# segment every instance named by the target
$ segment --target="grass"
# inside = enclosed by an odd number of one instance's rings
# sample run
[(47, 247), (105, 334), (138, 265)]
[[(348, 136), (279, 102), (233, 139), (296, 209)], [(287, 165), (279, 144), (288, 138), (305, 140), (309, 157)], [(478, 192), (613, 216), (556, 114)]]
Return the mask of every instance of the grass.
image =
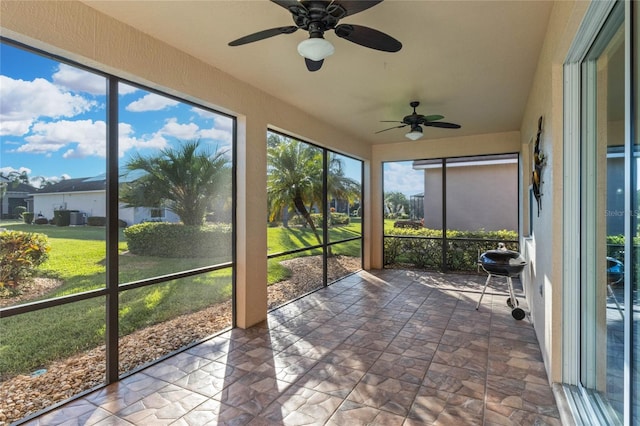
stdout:
[[(105, 324), (105, 299), (101, 297), (2, 319), (2, 337), (0, 341), (0, 381), (19, 373), (27, 374), (53, 361), (104, 344)], [(16, 221), (3, 221), (0, 226), (9, 230), (41, 233), (48, 236), (51, 247), (49, 258), (39, 269), (39, 275), (63, 280), (63, 284), (51, 292), (34, 300), (51, 298), (106, 287), (106, 248), (104, 227), (59, 227), (48, 225), (29, 225)], [(231, 297), (231, 268), (126, 291), (120, 293), (119, 334), (124, 335), (147, 326), (162, 322), (183, 314), (195, 312), (217, 303), (227, 300)], [(196, 268), (216, 263), (214, 259), (186, 259), (133, 256), (126, 254), (127, 247), (121, 232), (119, 247), (119, 282), (124, 283)], [(310, 229), (273, 227), (268, 229), (268, 241), (269, 253), (276, 253), (316, 245), (318, 240)], [(321, 248), (269, 260), (268, 285), (291, 277), (291, 272), (280, 264), (281, 260), (302, 255), (322, 254)], [(359, 220), (348, 225), (329, 229), (329, 240), (334, 241), (361, 235)], [(333, 253), (360, 257), (360, 241), (352, 241), (332, 246)]]
[[(53, 360), (68, 356), (104, 343), (105, 319), (105, 301), (102, 297), (7, 318), (2, 320), (2, 338), (0, 344), (0, 378), (30, 372)], [(104, 287), (106, 283), (105, 256), (106, 252), (105, 231), (103, 227), (58, 227), (47, 225), (27, 225), (17, 222), (3, 222), (1, 226), (9, 230), (41, 233), (48, 236), (51, 249), (49, 259), (38, 269), (41, 276), (52, 277), (62, 280), (63, 284), (53, 291), (34, 300), (56, 297)], [(231, 268), (128, 291), (120, 293), (120, 334), (125, 335), (143, 327), (161, 322), (183, 314), (197, 311), (230, 298), (231, 294)], [(120, 283), (201, 267), (212, 262), (208, 259), (172, 259), (122, 255), (119, 257)], [(121, 242), (118, 249), (122, 254), (126, 249), (126, 242)]]
[[(281, 253), (305, 247), (310, 247), (319, 244), (311, 228), (288, 227), (275, 226), (267, 228), (267, 238), (268, 254)], [(290, 255), (286, 255), (268, 260), (267, 276), (268, 286), (291, 277), (291, 272), (285, 267), (280, 264), (281, 261), (298, 257), (322, 254), (322, 250), (319, 248)], [(345, 226), (333, 227), (329, 229), (329, 241), (336, 241), (361, 236), (361, 219), (352, 217), (350, 224)], [(356, 240), (332, 246), (332, 254), (361, 257), (361, 246), (360, 241)], [(322, 230), (317, 231), (322, 235)]]
[[(268, 254), (272, 254), (294, 250), (304, 247), (314, 246), (319, 244), (313, 232), (310, 228), (305, 228), (293, 227), (285, 228), (278, 226), (267, 228), (267, 250)], [(329, 229), (329, 241), (337, 241), (359, 236), (361, 236), (361, 220), (358, 218), (352, 218), (349, 225), (333, 227)], [(322, 230), (318, 229), (318, 233), (322, 238)]]

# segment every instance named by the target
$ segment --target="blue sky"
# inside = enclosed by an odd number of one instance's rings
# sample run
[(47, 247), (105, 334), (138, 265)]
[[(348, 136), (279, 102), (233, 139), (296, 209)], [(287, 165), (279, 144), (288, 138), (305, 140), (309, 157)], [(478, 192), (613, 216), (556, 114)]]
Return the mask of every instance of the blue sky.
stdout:
[(414, 170), (412, 166), (413, 161), (401, 161), (397, 162), (390, 162), (384, 163), (383, 169), (384, 179), (384, 192), (402, 192), (408, 197), (422, 193), (424, 193), (424, 170)]
[[(36, 185), (39, 177), (51, 180), (96, 176), (106, 171), (106, 78), (5, 44), (0, 44), (0, 172), (6, 175), (13, 171), (26, 171)], [(119, 89), (119, 161), (123, 166), (131, 154), (136, 152), (147, 155), (175, 146), (182, 141), (197, 139), (211, 151), (231, 149), (233, 120), (225, 116), (121, 83)]]

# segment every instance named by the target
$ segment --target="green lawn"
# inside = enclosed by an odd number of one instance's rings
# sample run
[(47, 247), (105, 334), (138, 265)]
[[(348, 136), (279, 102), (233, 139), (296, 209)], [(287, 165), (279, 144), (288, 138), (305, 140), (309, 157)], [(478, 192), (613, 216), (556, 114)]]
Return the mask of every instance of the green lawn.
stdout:
[[(279, 226), (267, 227), (267, 238), (268, 254), (280, 253), (305, 247), (310, 247), (319, 244), (313, 232), (310, 228), (293, 227), (285, 228)], [(290, 277), (290, 271), (279, 263), (280, 261), (302, 256), (317, 255), (322, 255), (322, 249), (316, 248), (308, 251), (280, 257), (268, 260), (268, 286)], [(329, 229), (329, 241), (336, 241), (361, 236), (361, 219), (352, 217), (349, 225), (333, 227)], [(332, 247), (332, 254), (358, 257), (361, 256), (361, 245), (360, 241), (351, 241), (333, 246)], [(322, 238), (322, 231), (320, 228), (318, 232)]]
[[(53, 361), (104, 344), (105, 320), (105, 300), (102, 297), (2, 319), (2, 338), (0, 342), (0, 379), (15, 375), (28, 373)], [(57, 278), (63, 281), (62, 285), (53, 291), (34, 300), (61, 296), (104, 287), (106, 279), (105, 252), (105, 227), (58, 227), (50, 225), (28, 225), (15, 221), (2, 221), (0, 227), (10, 230), (41, 233), (48, 236), (51, 247), (49, 258), (38, 270), (40, 276)], [(214, 304), (227, 300), (231, 297), (231, 268), (127, 291), (120, 293), (120, 334), (125, 335), (146, 326), (162, 322), (182, 314), (198, 311)], [(119, 246), (119, 282), (124, 283), (191, 269), (212, 264), (212, 259), (173, 259), (126, 255), (127, 246), (121, 234)], [(273, 227), (268, 229), (268, 241), (269, 253), (277, 253), (317, 244), (314, 234), (310, 229)], [(359, 221), (346, 226), (332, 228), (329, 233), (330, 242), (361, 235)], [(286, 279), (291, 273), (278, 263), (286, 257), (269, 260), (269, 284)], [(332, 246), (333, 254), (360, 256), (360, 240)], [(321, 254), (320, 248), (294, 256)]]
[[(284, 228), (280, 226), (267, 227), (267, 236), (268, 254), (273, 254), (310, 246), (318, 245), (319, 243), (313, 232), (310, 228), (294, 227)], [(349, 225), (339, 226), (333, 227), (329, 229), (329, 241), (336, 241), (361, 236), (361, 219), (352, 217)], [(318, 229), (319, 236), (322, 238), (322, 230)]]
[[(53, 360), (104, 344), (105, 319), (104, 298), (98, 298), (2, 319), (2, 338), (0, 342), (0, 377), (29, 372)], [(120, 293), (120, 334), (124, 335), (146, 326), (161, 322), (185, 313), (194, 312), (231, 298), (231, 268), (128, 291)], [(105, 255), (105, 229), (101, 227), (59, 227), (48, 225), (27, 225), (16, 222), (3, 222), (1, 227), (11, 230), (42, 233), (48, 236), (51, 249), (49, 258), (39, 269), (39, 276), (54, 277), (63, 281), (62, 285), (50, 293), (42, 296), (35, 300), (61, 296), (104, 287), (106, 278)], [(203, 266), (203, 259), (172, 259), (122, 255), (119, 259), (120, 279), (122, 283)], [(126, 243), (120, 242), (119, 247), (120, 252), (126, 251)]]

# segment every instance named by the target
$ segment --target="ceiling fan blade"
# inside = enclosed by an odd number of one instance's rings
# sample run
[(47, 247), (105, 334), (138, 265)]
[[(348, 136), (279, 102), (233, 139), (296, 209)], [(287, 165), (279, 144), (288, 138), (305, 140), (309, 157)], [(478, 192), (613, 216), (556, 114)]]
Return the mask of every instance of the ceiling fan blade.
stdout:
[(434, 127), (443, 128), (458, 129), (462, 127), (458, 124), (443, 122), (436, 121), (434, 122), (430, 122), (424, 123), (425, 126), (429, 126)]
[(274, 3), (286, 9), (290, 10), (291, 7), (297, 7), (302, 6), (300, 2), (296, 0), (270, 0)]
[(403, 121), (393, 120), (384, 120), (379, 122), (395, 123), (404, 123)]
[(305, 59), (305, 63), (307, 67), (308, 70), (312, 72), (315, 71), (319, 70), (322, 66), (324, 59), (323, 59), (319, 61), (314, 61), (310, 59), (306, 58)]
[(347, 40), (365, 47), (388, 52), (398, 52), (402, 47), (401, 42), (386, 34), (377, 30), (364, 26), (349, 24), (341, 24), (335, 27), (335, 31), (336, 35)]
[(237, 46), (261, 40), (278, 35), (283, 34), (290, 34), (298, 30), (298, 27), (294, 26), (287, 26), (285, 27), (279, 27), (265, 30), (254, 33), (240, 38), (236, 40), (232, 41), (227, 44), (230, 46)]
[(375, 132), (375, 134), (376, 134), (390, 130), (400, 128), (406, 127), (408, 125), (406, 124), (402, 124), (404, 125), (396, 126), (382, 130)]
[(425, 116), (424, 119), (427, 122), (433, 121), (440, 120), (444, 118), (444, 116), (440, 115), (428, 115), (430, 116)]
[(342, 6), (346, 11), (346, 15), (353, 15), (357, 13), (361, 12), (374, 6), (382, 2), (384, 0), (370, 0), (366, 1), (354, 0), (342, 1), (336, 0), (331, 4)]

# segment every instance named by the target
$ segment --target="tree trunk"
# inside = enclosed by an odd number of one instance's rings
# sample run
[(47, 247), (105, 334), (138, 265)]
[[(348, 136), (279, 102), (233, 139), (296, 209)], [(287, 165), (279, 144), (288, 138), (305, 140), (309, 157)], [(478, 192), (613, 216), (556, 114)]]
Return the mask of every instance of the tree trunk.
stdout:
[(294, 197), (294, 204), (299, 213), (303, 216), (313, 231), (317, 239), (319, 244), (322, 244), (322, 241), (320, 237), (314, 224), (310, 214), (306, 208), (303, 201), (301, 197)]

